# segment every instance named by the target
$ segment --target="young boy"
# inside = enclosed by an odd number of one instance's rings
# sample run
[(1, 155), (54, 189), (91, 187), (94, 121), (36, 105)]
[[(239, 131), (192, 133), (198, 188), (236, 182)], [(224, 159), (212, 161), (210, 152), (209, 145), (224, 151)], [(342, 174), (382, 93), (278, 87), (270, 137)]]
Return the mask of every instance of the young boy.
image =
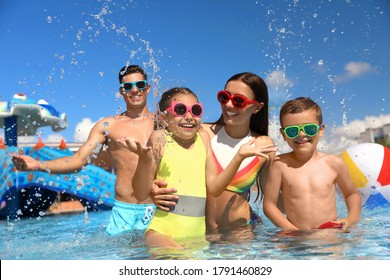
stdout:
[[(322, 122), (321, 108), (309, 98), (300, 97), (283, 104), (280, 113), (281, 132), (285, 141), (292, 148), (291, 152), (277, 156), (270, 167), (269, 175), (265, 190), (263, 206), (265, 215), (278, 227), (295, 230), (302, 229), (323, 228), (337, 226), (347, 228), (360, 220), (361, 201), (359, 193), (353, 183), (346, 166), (340, 157), (320, 152), (316, 148), (319, 141), (324, 134), (325, 126)], [(348, 211), (347, 218), (338, 219), (336, 207), (336, 190), (335, 183), (339, 186), (344, 196)], [(286, 216), (278, 209), (277, 203), (280, 192), (282, 195)]]

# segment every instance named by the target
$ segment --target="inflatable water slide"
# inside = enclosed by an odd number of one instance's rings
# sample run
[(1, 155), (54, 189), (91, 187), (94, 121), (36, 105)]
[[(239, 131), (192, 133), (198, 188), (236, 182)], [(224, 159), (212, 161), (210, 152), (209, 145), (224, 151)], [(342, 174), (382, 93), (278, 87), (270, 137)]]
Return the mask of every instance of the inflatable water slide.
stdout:
[(0, 215), (0, 219), (15, 219), (25, 217), (31, 217), (42, 216), (59, 195), (68, 195), (78, 199), (84, 206), (94, 210), (102, 210), (109, 209), (113, 206), (114, 194), (114, 187), (116, 175), (109, 172), (97, 166), (92, 165), (88, 165), (79, 172), (71, 174), (53, 174), (35, 171), (31, 172), (20, 172), (16, 170), (12, 162), (10, 154), (13, 152), (23, 153), (39, 160), (48, 160), (71, 155), (73, 152), (68, 149), (61, 149), (44, 146), (38, 149), (34, 147), (26, 147), (22, 149), (15, 147), (5, 147), (0, 150), (0, 161), (1, 165), (0, 174), (0, 200), (1, 206)]
[(29, 98), (24, 93), (17, 93), (8, 101), (0, 101), (0, 129), (4, 130), (5, 144), (0, 137), (0, 219), (16, 219), (24, 217), (39, 217), (51, 212), (47, 212), (48, 208), (52, 209), (53, 202), (57, 201), (61, 202), (61, 197), (73, 202), (77, 202), (83, 211), (86, 207), (94, 210), (109, 209), (113, 206), (115, 175), (97, 166), (89, 165), (77, 173), (61, 175), (35, 171), (31, 172), (20, 172), (16, 170), (9, 155), (13, 152), (26, 154), (39, 160), (49, 160), (70, 155), (74, 153), (65, 147), (54, 148), (48, 147), (43, 144), (32, 147), (18, 147), (18, 136), (36, 136), (39, 128), (49, 126), (56, 132), (66, 129), (67, 125), (67, 118), (65, 113), (60, 113), (44, 99), (36, 101)]

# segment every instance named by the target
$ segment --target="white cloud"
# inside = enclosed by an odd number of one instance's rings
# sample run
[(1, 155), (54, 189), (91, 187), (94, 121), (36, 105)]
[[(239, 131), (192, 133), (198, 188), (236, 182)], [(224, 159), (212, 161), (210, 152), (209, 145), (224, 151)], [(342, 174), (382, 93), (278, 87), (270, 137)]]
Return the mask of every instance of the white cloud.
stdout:
[(73, 137), (76, 142), (86, 142), (87, 139), (90, 132), (90, 131), (95, 124), (97, 122), (93, 122), (91, 119), (87, 118), (83, 118), (81, 122), (80, 122), (76, 125), (75, 132)]
[(364, 120), (354, 120), (342, 126), (333, 128), (328, 127), (324, 141), (324, 149), (329, 153), (339, 153), (347, 147), (361, 142), (359, 138), (361, 133), (365, 131), (370, 128), (378, 128), (390, 123), (390, 115), (369, 116), (366, 116)]
[(348, 63), (347, 63), (344, 69), (344, 73), (341, 74), (334, 77), (334, 80), (336, 83), (340, 83), (348, 81), (352, 79), (353, 78), (365, 75), (374, 71), (374, 69), (371, 64), (364, 62), (350, 62)]
[(45, 137), (44, 134), (44, 130), (43, 130), (32, 136), (19, 136), (18, 139), (18, 143), (32, 145), (38, 142), (39, 137), (43, 137), (42, 138), (43, 143), (60, 143), (63, 138), (64, 140), (64, 138), (62, 134), (50, 134)]
[(293, 86), (293, 82), (287, 78), (285, 72), (280, 70), (278, 70), (270, 73), (266, 78), (267, 85), (270, 87), (276, 88), (283, 87), (289, 87)]
[(350, 62), (346, 65), (345, 69), (348, 75), (352, 77), (359, 76), (372, 71), (372, 67), (369, 63), (359, 62)]
[(44, 141), (44, 142), (53, 143), (60, 143), (62, 139), (63, 139), (65, 138), (61, 135), (63, 134), (51, 134), (49, 135), (48, 135)]
[(18, 140), (17, 138), (18, 143), (36, 143), (38, 140), (39, 139), (35, 136), (18, 136)]
[(347, 125), (336, 128), (335, 132), (336, 136), (343, 136), (345, 135), (351, 138), (356, 137), (354, 138), (359, 137), (360, 133), (361, 133), (367, 130), (365, 129), (372, 128), (378, 128), (390, 123), (390, 115), (381, 115), (377, 116), (366, 116), (364, 120), (354, 120), (347, 124)]

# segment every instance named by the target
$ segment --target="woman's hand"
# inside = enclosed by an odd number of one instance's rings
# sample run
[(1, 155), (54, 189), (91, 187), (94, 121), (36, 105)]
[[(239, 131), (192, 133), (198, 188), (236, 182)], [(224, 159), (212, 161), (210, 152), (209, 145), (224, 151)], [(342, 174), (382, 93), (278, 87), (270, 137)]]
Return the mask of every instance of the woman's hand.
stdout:
[(245, 158), (253, 156), (260, 156), (266, 158), (268, 161), (269, 157), (269, 153), (275, 152), (279, 149), (273, 144), (272, 144), (261, 146), (255, 146), (254, 143), (256, 139), (255, 137), (252, 137), (251, 140), (241, 146), (238, 152), (239, 156)]
[(153, 188), (150, 194), (150, 196), (153, 202), (156, 206), (158, 208), (164, 211), (165, 211), (169, 212), (170, 208), (175, 206), (178, 199), (178, 195), (174, 195), (177, 191), (176, 189), (172, 188), (165, 188), (167, 187), (167, 183), (165, 181), (157, 179), (153, 181)]

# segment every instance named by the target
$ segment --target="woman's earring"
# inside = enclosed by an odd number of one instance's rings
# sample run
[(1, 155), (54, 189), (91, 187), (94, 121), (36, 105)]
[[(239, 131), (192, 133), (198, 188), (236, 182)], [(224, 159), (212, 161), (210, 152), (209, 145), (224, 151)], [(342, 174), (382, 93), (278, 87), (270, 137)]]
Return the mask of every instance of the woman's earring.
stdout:
[(256, 109), (253, 114), (257, 114), (261, 109), (261, 108), (257, 109)]

